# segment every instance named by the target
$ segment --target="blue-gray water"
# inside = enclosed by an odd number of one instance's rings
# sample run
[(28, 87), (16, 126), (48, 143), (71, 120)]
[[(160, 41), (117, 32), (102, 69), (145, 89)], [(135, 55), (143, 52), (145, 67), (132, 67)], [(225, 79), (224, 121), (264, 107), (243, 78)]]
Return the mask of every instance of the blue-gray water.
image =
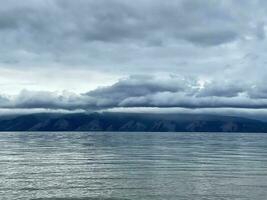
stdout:
[(233, 133), (93, 133), (64, 132), (48, 133), (12, 133), (0, 133), (0, 199), (6, 200), (13, 199), (96, 199), (111, 200), (122, 199), (143, 200), (195, 200), (267, 200), (267, 134)]

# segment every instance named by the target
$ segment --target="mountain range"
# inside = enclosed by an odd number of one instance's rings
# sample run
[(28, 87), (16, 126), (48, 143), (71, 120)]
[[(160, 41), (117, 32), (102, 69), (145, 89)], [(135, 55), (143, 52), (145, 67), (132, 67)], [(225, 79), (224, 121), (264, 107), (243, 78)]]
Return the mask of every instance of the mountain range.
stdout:
[(267, 132), (267, 123), (259, 120), (250, 119), (239, 117), (208, 115), (182, 114), (155, 114), (133, 113), (115, 113), (107, 112), (105, 113), (96, 113), (56, 114), (50, 114), (46, 113), (8, 116), (4, 116), (0, 117), (0, 131), (103, 131), (148, 132)]

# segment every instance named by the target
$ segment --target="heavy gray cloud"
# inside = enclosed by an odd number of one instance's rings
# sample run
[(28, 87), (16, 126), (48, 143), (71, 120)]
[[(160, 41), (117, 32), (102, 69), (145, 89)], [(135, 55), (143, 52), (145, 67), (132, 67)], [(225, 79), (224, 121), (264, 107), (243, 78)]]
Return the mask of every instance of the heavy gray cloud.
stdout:
[[(198, 70), (198, 68), (212, 69), (211, 62), (218, 67), (222, 65), (220, 56), (223, 54), (226, 62), (233, 62), (233, 56), (240, 54), (235, 49), (245, 41), (251, 38), (263, 40), (265, 35), (264, 22), (266, 17), (264, 7), (264, 1), (233, 1), (229, 0), (221, 1), (179, 0), (164, 2), (160, 0), (139, 0), (135, 1), (113, 0), (86, 1), (80, 0), (75, 1), (69, 0), (27, 0), (19, 2), (11, 0), (1, 2), (0, 15), (0, 62), (11, 67), (25, 66), (30, 67), (54, 67), (58, 65), (84, 67), (89, 70), (96, 69), (100, 71), (108, 70), (118, 73), (133, 74), (135, 69), (142, 73), (152, 68), (156, 71), (170, 70), (174, 71), (180, 69), (187, 73), (206, 73), (205, 69)], [(224, 45), (236, 43), (233, 47)]]
[[(75, 1), (69, 0), (27, 0), (19, 3), (16, 1), (12, 0), (5, 3), (1, 10), (1, 20), (0, 27), (2, 31), (20, 32), (25, 39), (29, 39), (41, 48), (48, 48), (54, 46), (59, 47), (63, 42), (71, 42), (71, 40), (86, 42), (100, 41), (105, 42), (122, 42), (136, 39), (143, 43), (153, 39), (158, 40), (167, 40), (174, 38), (185, 40), (198, 44), (209, 45), (215, 45), (231, 41), (242, 35), (239, 27), (245, 22), (240, 22), (238, 13), (227, 10), (233, 4), (229, 2), (224, 3), (219, 1), (177, 0), (170, 2), (163, 2), (159, 0), (134, 1), (115, 0), (107, 1), (103, 0), (95, 1), (91, 0), (85, 1), (79, 0)], [(207, 21), (209, 22), (209, 27), (205, 26)], [(29, 45), (28, 48), (34, 47)], [(257, 27), (259, 31), (261, 27)], [(71, 43), (65, 44), (70, 45)]]
[(175, 0), (171, 1), (153, 0), (138, 0), (134, 1), (116, 0), (40, 0), (8, 1), (0, 0), (0, 79), (0, 90), (3, 95), (0, 99), (0, 107), (6, 109), (34, 109), (97, 110), (114, 108), (149, 107), (167, 108), (174, 107), (194, 109), (207, 108), (245, 108), (254, 109), (266, 108), (267, 62), (266, 54), (267, 50), (266, 35), (267, 5), (265, 0), (225, 0), (221, 1), (211, 0)]

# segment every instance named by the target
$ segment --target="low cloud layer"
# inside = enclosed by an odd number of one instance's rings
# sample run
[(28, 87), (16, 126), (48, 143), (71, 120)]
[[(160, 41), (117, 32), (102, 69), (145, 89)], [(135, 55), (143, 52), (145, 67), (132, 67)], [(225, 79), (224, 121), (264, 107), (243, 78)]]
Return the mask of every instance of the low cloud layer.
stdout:
[(2, 96), (0, 99), (0, 108), (19, 109), (19, 108), (40, 109), (56, 109), (75, 110), (79, 109), (86, 110), (103, 110), (113, 108), (129, 108), (133, 107), (138, 108), (152, 107), (161, 108), (186, 108), (190, 109), (209, 108), (234, 108), (257, 109), (267, 109), (267, 98), (264, 94), (267, 88), (260, 86), (248, 84), (249, 85), (241, 85), (226, 81), (222, 82), (200, 82), (198, 79), (190, 77), (170, 76), (161, 77), (149, 76), (132, 76), (121, 80), (111, 86), (101, 87), (86, 93), (81, 94), (71, 93), (66, 91), (61, 93), (40, 91), (31, 91), (23, 90), (20, 94), (13, 96)]

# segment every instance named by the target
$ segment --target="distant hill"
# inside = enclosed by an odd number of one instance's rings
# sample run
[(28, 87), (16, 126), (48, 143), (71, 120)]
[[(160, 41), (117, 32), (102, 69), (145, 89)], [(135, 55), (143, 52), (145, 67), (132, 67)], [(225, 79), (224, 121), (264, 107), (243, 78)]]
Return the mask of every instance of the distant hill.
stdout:
[(90, 114), (35, 114), (15, 116), (5, 117), (0, 118), (0, 131), (123, 131), (152, 132), (267, 132), (267, 123), (261, 121), (237, 117), (205, 115), (177, 114), (150, 114), (108, 113), (94, 113)]

